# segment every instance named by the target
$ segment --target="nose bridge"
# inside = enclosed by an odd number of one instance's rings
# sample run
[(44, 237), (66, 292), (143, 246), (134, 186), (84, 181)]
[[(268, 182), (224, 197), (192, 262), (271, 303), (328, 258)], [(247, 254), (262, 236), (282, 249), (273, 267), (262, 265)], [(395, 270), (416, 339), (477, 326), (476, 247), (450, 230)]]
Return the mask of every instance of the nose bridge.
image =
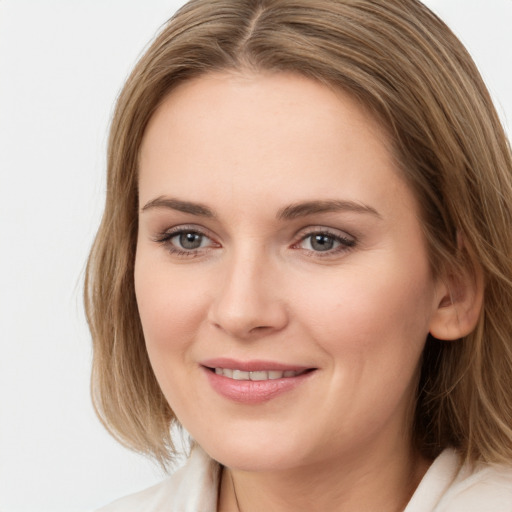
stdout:
[(265, 248), (252, 240), (234, 249), (226, 257), (224, 262), (223, 281), (213, 302), (210, 313), (210, 320), (217, 327), (235, 337), (242, 338), (252, 336), (256, 333), (270, 332), (281, 329), (288, 323), (283, 298), (279, 296), (279, 291), (275, 282), (276, 269), (271, 256)]

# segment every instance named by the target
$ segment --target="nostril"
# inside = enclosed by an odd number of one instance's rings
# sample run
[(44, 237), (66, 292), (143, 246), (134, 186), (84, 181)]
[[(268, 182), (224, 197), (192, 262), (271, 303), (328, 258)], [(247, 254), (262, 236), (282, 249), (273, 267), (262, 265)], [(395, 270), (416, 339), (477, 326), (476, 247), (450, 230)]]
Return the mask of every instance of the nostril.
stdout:
[(268, 326), (256, 326), (250, 330), (250, 332), (266, 330), (270, 329), (270, 327)]

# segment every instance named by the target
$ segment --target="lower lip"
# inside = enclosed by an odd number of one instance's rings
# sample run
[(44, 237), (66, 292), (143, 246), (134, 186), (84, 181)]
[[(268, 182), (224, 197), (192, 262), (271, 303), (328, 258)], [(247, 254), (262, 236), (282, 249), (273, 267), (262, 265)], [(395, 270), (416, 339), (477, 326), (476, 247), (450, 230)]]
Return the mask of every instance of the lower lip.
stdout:
[(309, 378), (315, 371), (309, 371), (298, 376), (276, 379), (271, 379), (262, 381), (236, 380), (217, 374), (209, 369), (204, 368), (210, 384), (215, 391), (224, 397), (236, 402), (246, 404), (257, 404), (266, 402), (294, 389)]

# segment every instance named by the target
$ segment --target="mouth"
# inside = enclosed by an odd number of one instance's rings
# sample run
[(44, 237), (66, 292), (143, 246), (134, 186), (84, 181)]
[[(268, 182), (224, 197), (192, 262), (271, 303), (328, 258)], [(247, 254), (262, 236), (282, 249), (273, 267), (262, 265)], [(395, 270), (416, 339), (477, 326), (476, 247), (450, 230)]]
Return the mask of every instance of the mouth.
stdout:
[(213, 390), (225, 398), (233, 402), (249, 405), (254, 405), (266, 402), (293, 390), (309, 381), (318, 368), (286, 364), (278, 362), (254, 360), (250, 361), (243, 361), (224, 358), (215, 358), (207, 361), (203, 361), (201, 365)]
[(239, 369), (216, 367), (207, 369), (220, 376), (226, 377), (233, 380), (240, 381), (263, 381), (274, 380), (297, 377), (301, 375), (314, 370), (313, 368), (298, 370), (266, 370), (248, 371)]

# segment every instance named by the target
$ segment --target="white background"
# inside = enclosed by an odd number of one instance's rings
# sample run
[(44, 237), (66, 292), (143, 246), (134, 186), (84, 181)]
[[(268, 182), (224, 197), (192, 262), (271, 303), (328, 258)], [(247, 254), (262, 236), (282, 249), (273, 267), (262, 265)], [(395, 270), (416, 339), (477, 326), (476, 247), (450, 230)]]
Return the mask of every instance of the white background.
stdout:
[[(89, 397), (90, 341), (83, 314), (81, 298), (84, 263), (101, 213), (104, 190), (105, 146), (111, 109), (124, 79), (154, 33), (183, 2), (178, 0), (0, 0), (0, 447), (0, 510), (7, 512), (85, 512), (124, 494), (143, 488), (163, 477), (155, 465), (117, 445), (102, 428), (94, 416)], [(510, 134), (512, 126), (512, 0), (430, 0), (425, 3), (438, 12), (464, 41), (484, 75)]]

